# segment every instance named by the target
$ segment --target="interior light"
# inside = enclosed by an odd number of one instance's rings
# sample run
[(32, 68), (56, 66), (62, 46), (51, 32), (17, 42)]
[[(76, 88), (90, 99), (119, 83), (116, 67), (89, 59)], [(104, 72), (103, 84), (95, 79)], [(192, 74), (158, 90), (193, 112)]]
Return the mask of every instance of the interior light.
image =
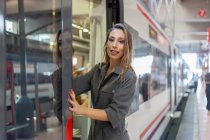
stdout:
[(56, 14), (56, 12), (54, 10), (52, 13), (52, 16), (55, 16)]
[(72, 26), (78, 29), (84, 29), (80, 26), (75, 24), (72, 24)]
[(54, 42), (52, 40), (50, 43), (50, 46), (53, 46), (54, 44)]
[(85, 28), (83, 28), (83, 32), (89, 32), (89, 30)]
[(90, 31), (88, 29), (81, 26), (73, 23), (72, 26), (73, 27), (83, 31), (84, 32), (86, 32), (90, 34)]
[(75, 57), (73, 57), (73, 66), (77, 65), (77, 58)]

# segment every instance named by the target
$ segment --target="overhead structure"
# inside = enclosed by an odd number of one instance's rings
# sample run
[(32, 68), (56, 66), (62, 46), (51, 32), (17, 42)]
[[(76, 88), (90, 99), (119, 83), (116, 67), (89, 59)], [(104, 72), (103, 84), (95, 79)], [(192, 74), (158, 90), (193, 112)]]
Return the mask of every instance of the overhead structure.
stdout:
[(209, 9), (210, 5), (210, 1), (208, 0), (202, 0), (204, 1), (198, 0), (180, 0), (182, 1), (177, 1), (176, 10), (176, 14), (175, 33), (175, 44), (179, 47), (182, 52), (189, 52), (193, 53), (205, 52), (209, 51), (209, 45), (207, 41), (207, 35), (208, 29), (210, 26), (210, 11)]
[(178, 48), (183, 52), (190, 53), (194, 53), (208, 51), (209, 46), (207, 40), (207, 31), (210, 26), (210, 1), (208, 0), (154, 0), (150, 0), (146, 1), (142, 0), (140, 0), (145, 7), (153, 18), (159, 23), (162, 28), (167, 34)]

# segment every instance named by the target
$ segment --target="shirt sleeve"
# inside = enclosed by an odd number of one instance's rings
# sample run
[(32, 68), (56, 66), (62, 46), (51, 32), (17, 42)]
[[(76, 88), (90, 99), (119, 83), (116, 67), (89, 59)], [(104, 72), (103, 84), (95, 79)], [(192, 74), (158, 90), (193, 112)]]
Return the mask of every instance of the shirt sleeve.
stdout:
[(98, 65), (97, 65), (90, 70), (90, 71), (83, 75), (82, 76), (74, 77), (73, 80), (72, 84), (73, 88), (74, 91), (77, 96), (81, 94), (82, 93), (89, 91), (91, 86), (91, 80), (93, 76), (95, 70), (97, 69)]
[(124, 80), (125, 81), (120, 82), (119, 87), (120, 88), (116, 89), (113, 99), (111, 103), (105, 110), (106, 114), (107, 112), (108, 119), (110, 122), (113, 128), (117, 127), (117, 126), (125, 117), (128, 112), (130, 105), (131, 105), (134, 94), (135, 88), (136, 76), (130, 75), (129, 77)]

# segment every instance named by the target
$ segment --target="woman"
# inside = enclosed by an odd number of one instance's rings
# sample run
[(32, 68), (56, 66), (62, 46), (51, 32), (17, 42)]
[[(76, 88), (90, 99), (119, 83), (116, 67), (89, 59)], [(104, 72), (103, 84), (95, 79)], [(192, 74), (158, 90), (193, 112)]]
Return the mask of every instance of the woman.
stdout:
[[(63, 32), (60, 30), (59, 30), (56, 35), (56, 44), (57, 42), (53, 56), (54, 57), (54, 61), (56, 64), (57, 65), (57, 69), (55, 70), (51, 76), (54, 93), (54, 110), (56, 117), (57, 117), (60, 124), (62, 123), (62, 66), (61, 68), (62, 62), (62, 42), (64, 43), (63, 46), (66, 45), (68, 45), (72, 42), (69, 40), (69, 36), (71, 36), (70, 32), (68, 30), (64, 30), (64, 32)], [(88, 100), (83, 98), (82, 100), (81, 96), (77, 96), (77, 102), (78, 100), (80, 104), (84, 106), (87, 106), (88, 102)], [(82, 74), (82, 71), (84, 74), (84, 71), (73, 69), (73, 75), (74, 77), (78, 76)], [(74, 55), (74, 48), (72, 48), (72, 51)]]
[(59, 30), (56, 36), (56, 43), (57, 43), (55, 48), (54, 55), (53, 53), (54, 60), (57, 66), (57, 70), (55, 70), (51, 76), (52, 83), (54, 92), (54, 110), (55, 114), (58, 119), (60, 124), (62, 123), (62, 81), (61, 77), (62, 77), (61, 61), (62, 57), (61, 53), (62, 49), (62, 34), (61, 30)]
[[(132, 56), (132, 38), (130, 33), (123, 24), (116, 24), (108, 33), (105, 43), (105, 63), (101, 63), (96, 65), (91, 71), (84, 75), (73, 79), (73, 89), (69, 93), (70, 97), (68, 100), (71, 105), (69, 108), (69, 110), (78, 115), (83, 115), (88, 117), (92, 119), (90, 132), (89, 133), (89, 140), (129, 140), (128, 134), (125, 128), (125, 118), (131, 104), (133, 97), (135, 88), (136, 76), (134, 71), (131, 66)], [(92, 104), (93, 108), (90, 108), (79, 105), (75, 98), (75, 94), (77, 96), (90, 90), (91, 92)]]
[(210, 73), (207, 73), (205, 76), (204, 84), (205, 88), (204, 88), (206, 93), (207, 103), (206, 109), (208, 110), (208, 116), (210, 116)]

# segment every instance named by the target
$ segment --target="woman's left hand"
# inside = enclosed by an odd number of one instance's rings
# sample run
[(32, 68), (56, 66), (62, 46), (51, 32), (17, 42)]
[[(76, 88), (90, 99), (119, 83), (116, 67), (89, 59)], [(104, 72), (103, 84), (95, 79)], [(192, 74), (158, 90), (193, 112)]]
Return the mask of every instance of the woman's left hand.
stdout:
[(68, 101), (72, 106), (68, 107), (70, 108), (68, 109), (77, 115), (82, 115), (82, 111), (84, 110), (84, 107), (80, 105), (79, 104), (76, 100), (74, 91), (71, 89), (69, 93), (70, 98), (69, 96)]

